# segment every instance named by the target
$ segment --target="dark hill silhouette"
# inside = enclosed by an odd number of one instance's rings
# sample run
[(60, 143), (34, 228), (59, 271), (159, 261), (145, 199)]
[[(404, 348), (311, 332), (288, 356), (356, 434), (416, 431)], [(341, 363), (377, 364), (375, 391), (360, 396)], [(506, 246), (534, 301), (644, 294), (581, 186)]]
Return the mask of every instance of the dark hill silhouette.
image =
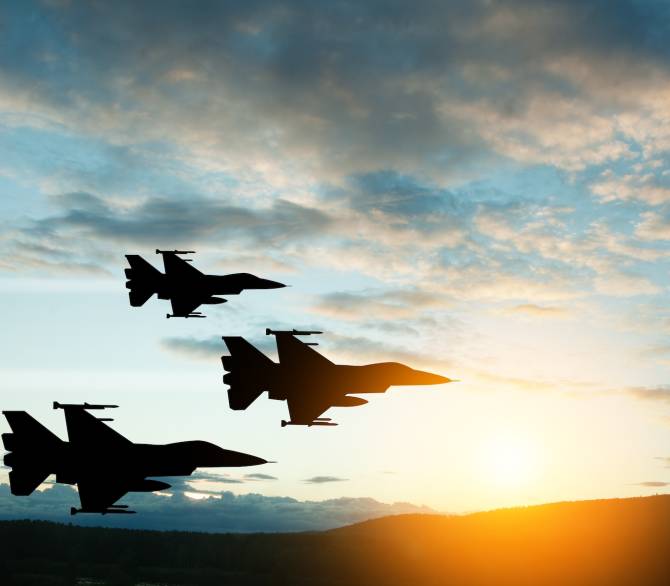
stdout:
[(352, 584), (443, 584), (488, 586), (511, 585), (574, 586), (670, 584), (670, 495), (641, 498), (572, 502), (493, 511), (463, 516), (411, 515), (388, 517), (326, 532), (294, 534), (207, 534), (88, 528), (30, 521), (0, 523), (0, 572), (3, 586), (18, 584), (73, 584), (82, 577), (108, 584), (299, 584), (347, 585)]

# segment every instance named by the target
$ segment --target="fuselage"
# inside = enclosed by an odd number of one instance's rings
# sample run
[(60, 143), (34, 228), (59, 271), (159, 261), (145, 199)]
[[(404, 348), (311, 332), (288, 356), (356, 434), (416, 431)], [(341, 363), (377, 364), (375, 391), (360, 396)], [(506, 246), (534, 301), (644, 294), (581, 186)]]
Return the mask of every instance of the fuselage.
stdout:
[[(426, 372), (416, 370), (399, 363), (388, 362), (365, 365), (341, 365), (319, 366), (318, 370), (303, 368), (297, 369), (275, 364), (272, 372), (268, 374), (267, 385), (270, 399), (285, 400), (294, 395), (302, 395), (306, 393), (317, 393), (334, 401), (339, 397), (349, 394), (384, 393), (390, 386), (401, 385), (422, 385), (449, 382), (448, 378)], [(350, 402), (339, 406), (355, 406), (362, 403)]]
[[(192, 294), (198, 294), (204, 297), (218, 295), (236, 295), (247, 289), (270, 289), (283, 287), (286, 285), (267, 279), (263, 279), (248, 273), (237, 273), (228, 275), (209, 275), (203, 274), (187, 280), (174, 278), (167, 274), (162, 275), (156, 285), (158, 299), (170, 299), (185, 292)], [(204, 302), (212, 304), (224, 302), (215, 298)]]
[[(134, 444), (107, 446), (97, 444), (83, 445), (64, 442), (50, 454), (42, 454), (43, 459), (48, 457), (51, 473), (56, 474), (56, 482), (76, 485), (84, 474), (88, 478), (99, 475), (101, 479), (119, 477), (137, 479), (148, 477), (177, 476), (189, 476), (199, 467), (209, 467), (248, 466), (266, 463), (263, 459), (250, 455), (223, 449), (206, 441), (187, 441), (163, 445), (143, 444)], [(140, 487), (132, 490), (142, 490)]]

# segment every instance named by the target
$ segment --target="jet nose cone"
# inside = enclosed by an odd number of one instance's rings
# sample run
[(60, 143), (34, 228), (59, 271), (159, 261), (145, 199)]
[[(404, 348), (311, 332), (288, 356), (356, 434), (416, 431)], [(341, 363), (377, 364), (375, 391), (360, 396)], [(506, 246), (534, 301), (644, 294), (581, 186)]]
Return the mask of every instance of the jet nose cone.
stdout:
[(442, 384), (452, 382), (452, 379), (440, 375), (418, 370), (414, 370), (411, 374), (410, 378), (412, 379), (410, 384), (427, 385)]
[(264, 459), (248, 454), (224, 449), (208, 442), (200, 441), (195, 441), (188, 444), (189, 451), (192, 455), (193, 461), (197, 467), (227, 467), (250, 466), (258, 465), (268, 463)]
[(234, 451), (221, 449), (220, 453), (216, 459), (217, 463), (211, 466), (241, 467), (259, 465), (267, 463), (265, 459), (252, 455)]
[(267, 279), (259, 279), (259, 283), (258, 288), (267, 289), (271, 289), (282, 288), (286, 287), (286, 285), (278, 282)]

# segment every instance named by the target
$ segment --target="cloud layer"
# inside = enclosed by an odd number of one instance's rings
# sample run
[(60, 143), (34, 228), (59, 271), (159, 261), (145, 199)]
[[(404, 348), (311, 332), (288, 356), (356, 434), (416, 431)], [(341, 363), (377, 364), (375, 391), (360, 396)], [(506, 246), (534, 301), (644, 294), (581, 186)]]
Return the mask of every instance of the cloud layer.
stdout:
[(257, 494), (236, 495), (230, 492), (196, 492), (198, 499), (185, 496), (181, 490), (171, 489), (172, 496), (147, 493), (132, 493), (123, 500), (139, 512), (131, 516), (69, 516), (70, 506), (77, 506), (78, 498), (76, 491), (68, 486), (57, 485), (24, 498), (11, 496), (7, 484), (0, 484), (0, 519), (40, 519), (85, 525), (150, 529), (216, 532), (283, 532), (325, 530), (381, 516), (406, 513), (435, 512), (426, 507), (419, 507), (406, 503), (385, 504), (369, 498), (343, 498), (320, 501), (301, 501), (286, 497), (268, 497)]

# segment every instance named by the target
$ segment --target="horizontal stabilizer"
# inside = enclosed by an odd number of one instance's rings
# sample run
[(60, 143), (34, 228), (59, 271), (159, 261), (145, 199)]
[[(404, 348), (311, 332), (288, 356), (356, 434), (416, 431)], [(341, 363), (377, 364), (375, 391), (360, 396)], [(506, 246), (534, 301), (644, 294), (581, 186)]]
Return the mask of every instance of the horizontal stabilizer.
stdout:
[(142, 306), (153, 294), (157, 292), (159, 282), (163, 274), (139, 255), (125, 255), (131, 267), (132, 268), (124, 270), (128, 280), (125, 287), (129, 289), (129, 297), (131, 306), (136, 307)]
[(18, 496), (26, 496), (31, 494), (39, 485), (43, 483), (50, 474), (50, 471), (40, 468), (21, 467), (17, 469), (12, 469), (9, 473), (10, 486), (11, 494)]
[(2, 441), (5, 448), (9, 453), (4, 456), (4, 464), (12, 469), (9, 474), (11, 493), (18, 496), (25, 496), (31, 494), (49, 475), (53, 471), (51, 463), (57, 455), (59, 449), (63, 444), (62, 440), (37, 421), (25, 411), (3, 411), (13, 433), (2, 433)]
[(275, 365), (275, 363), (243, 338), (231, 337), (223, 337), (231, 356), (222, 356), (223, 369), (227, 371), (223, 378), (223, 382), (229, 386), (228, 395), (230, 408), (234, 410), (244, 410), (260, 396), (267, 388), (267, 382)]

